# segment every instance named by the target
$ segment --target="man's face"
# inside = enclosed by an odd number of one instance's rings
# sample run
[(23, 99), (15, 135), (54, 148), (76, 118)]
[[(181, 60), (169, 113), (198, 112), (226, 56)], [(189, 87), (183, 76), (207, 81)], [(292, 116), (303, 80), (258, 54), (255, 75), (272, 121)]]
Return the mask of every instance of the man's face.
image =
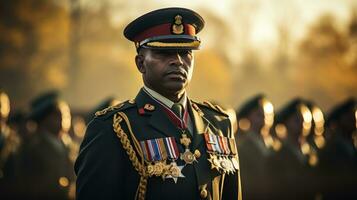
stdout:
[(185, 89), (191, 80), (193, 71), (194, 59), (192, 50), (164, 50), (142, 49), (136, 59), (137, 66), (139, 70), (142, 74), (145, 85), (159, 93), (165, 96), (166, 95), (182, 93)]

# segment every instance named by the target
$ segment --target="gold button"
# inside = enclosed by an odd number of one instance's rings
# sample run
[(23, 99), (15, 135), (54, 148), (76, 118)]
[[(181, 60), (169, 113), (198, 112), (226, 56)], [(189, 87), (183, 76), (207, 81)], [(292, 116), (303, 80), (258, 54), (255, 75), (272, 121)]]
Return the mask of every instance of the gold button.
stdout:
[(207, 190), (204, 188), (202, 188), (200, 192), (201, 199), (202, 198), (206, 198), (208, 194)]
[(196, 159), (200, 157), (201, 155), (200, 151), (197, 149), (194, 151), (194, 157), (195, 155)]

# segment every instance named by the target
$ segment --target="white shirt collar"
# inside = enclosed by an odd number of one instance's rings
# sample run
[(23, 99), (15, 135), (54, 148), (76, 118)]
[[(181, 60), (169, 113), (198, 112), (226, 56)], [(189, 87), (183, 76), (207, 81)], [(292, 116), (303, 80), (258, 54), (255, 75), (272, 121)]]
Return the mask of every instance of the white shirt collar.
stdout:
[[(173, 107), (171, 106), (176, 102), (174, 102), (163, 96), (157, 92), (151, 89), (144, 85), (143, 87), (146, 92), (154, 98), (162, 103), (169, 108)], [(181, 103), (179, 104), (183, 105), (184, 109), (186, 109), (187, 103), (187, 98), (186, 91), (183, 96), (178, 103)]]

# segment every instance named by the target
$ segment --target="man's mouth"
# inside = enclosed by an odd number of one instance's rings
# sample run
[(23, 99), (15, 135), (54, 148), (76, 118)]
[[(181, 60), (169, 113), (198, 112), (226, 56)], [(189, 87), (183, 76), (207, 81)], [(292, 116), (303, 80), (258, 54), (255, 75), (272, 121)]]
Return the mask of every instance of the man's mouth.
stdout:
[(187, 77), (187, 73), (185, 71), (181, 70), (177, 70), (173, 71), (169, 71), (168, 73), (165, 74), (171, 78), (178, 79), (180, 79), (185, 80)]

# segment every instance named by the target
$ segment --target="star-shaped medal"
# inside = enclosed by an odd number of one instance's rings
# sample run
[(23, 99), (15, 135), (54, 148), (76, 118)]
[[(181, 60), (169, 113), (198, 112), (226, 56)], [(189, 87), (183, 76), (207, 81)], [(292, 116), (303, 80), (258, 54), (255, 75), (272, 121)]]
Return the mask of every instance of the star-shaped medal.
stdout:
[(183, 170), (184, 166), (176, 166), (178, 165), (174, 162), (170, 164), (172, 165), (171, 166), (169, 170), (168, 176), (165, 177), (168, 178), (172, 178), (174, 180), (175, 184), (177, 183), (177, 179), (181, 177), (182, 178), (186, 177), (182, 174), (182, 168)]
[(211, 157), (207, 160), (211, 163), (211, 169), (216, 169), (218, 172), (220, 168), (220, 164), (216, 155), (212, 154), (209, 154), (210, 156)]

